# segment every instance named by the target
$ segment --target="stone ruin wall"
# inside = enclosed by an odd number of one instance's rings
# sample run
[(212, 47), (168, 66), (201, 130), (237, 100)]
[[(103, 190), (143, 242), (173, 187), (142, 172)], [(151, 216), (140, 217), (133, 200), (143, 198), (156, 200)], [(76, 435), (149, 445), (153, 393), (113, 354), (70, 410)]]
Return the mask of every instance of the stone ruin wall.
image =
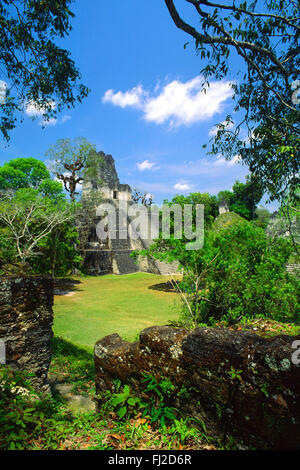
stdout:
[(52, 333), (53, 313), (52, 309), (53, 301), (53, 280), (48, 278), (30, 277), (2, 278), (0, 280), (0, 340), (5, 343), (6, 360), (6, 364), (17, 370), (25, 371), (29, 371), (35, 375), (29, 380), (36, 392), (44, 394), (50, 393), (50, 388), (47, 379), (47, 375), (51, 360), (51, 352), (50, 341), (52, 337)]
[[(129, 385), (133, 395), (139, 397), (146, 403), (149, 399), (143, 381), (145, 373), (155, 377), (158, 383), (165, 378), (169, 379), (174, 387), (171, 398), (167, 398), (165, 403), (180, 410), (182, 416), (200, 419), (204, 422), (208, 433), (226, 443), (229, 437), (233, 435), (241, 448), (270, 449), (300, 449), (300, 364), (296, 365), (292, 359), (295, 350), (292, 346), (294, 341), (300, 342), (300, 336), (293, 337), (282, 335), (271, 338), (263, 338), (252, 332), (234, 331), (224, 328), (198, 328), (192, 331), (164, 326), (152, 327), (142, 331), (138, 342), (132, 343), (123, 341), (118, 334), (109, 335), (95, 344), (96, 394), (101, 397), (108, 390), (115, 392), (116, 379)], [(101, 407), (101, 398), (98, 404), (98, 411)]]

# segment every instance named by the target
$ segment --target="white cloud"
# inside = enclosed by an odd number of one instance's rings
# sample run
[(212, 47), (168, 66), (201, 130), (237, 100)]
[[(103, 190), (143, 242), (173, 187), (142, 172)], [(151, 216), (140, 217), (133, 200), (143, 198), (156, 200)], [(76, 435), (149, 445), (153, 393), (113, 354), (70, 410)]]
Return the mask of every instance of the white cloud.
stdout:
[(111, 89), (107, 91), (102, 99), (103, 103), (111, 103), (115, 105), (115, 106), (119, 106), (123, 108), (127, 106), (133, 106), (131, 107), (141, 108), (143, 102), (147, 95), (142, 86), (139, 85), (124, 93), (120, 91), (116, 93)]
[(174, 189), (176, 189), (182, 191), (186, 191), (191, 190), (192, 186), (192, 185), (189, 184), (184, 182), (179, 182), (174, 185)]
[(137, 163), (137, 166), (140, 171), (151, 170), (156, 170), (160, 168), (160, 167), (155, 166), (155, 163), (153, 162), (147, 161), (149, 160), (144, 160), (143, 162), (139, 163)]
[(147, 169), (150, 170), (154, 165), (154, 163), (152, 162), (147, 161), (149, 160), (145, 160), (141, 163), (137, 163), (138, 169), (141, 171), (143, 171)]
[(176, 127), (182, 125), (190, 125), (200, 121), (210, 119), (213, 115), (222, 111), (222, 104), (234, 94), (229, 82), (220, 81), (218, 82), (211, 82), (209, 87), (202, 88), (203, 77), (198, 76), (193, 79), (186, 82), (175, 80), (166, 85), (159, 91), (159, 87), (156, 85), (156, 95), (152, 96), (140, 85), (124, 93), (120, 92), (114, 93), (114, 90), (108, 90), (105, 94), (102, 100), (105, 103), (111, 103), (122, 108), (129, 106), (142, 110), (144, 119), (157, 124), (169, 123), (171, 127)]
[(215, 113), (220, 112), (222, 103), (229, 97), (233, 95), (228, 83), (218, 82), (213, 82), (204, 94), (202, 90), (202, 77), (197, 77), (185, 83), (174, 81), (165, 86), (163, 90), (159, 96), (147, 102), (145, 109), (145, 119), (149, 121), (153, 121), (159, 124), (163, 123), (169, 119), (171, 126), (187, 125), (211, 118)]
[[(33, 118), (37, 118), (37, 117), (41, 118), (38, 124), (41, 126), (45, 127), (50, 126), (54, 126), (56, 125), (58, 121), (55, 117), (50, 117), (47, 121), (46, 119), (42, 119), (43, 116), (47, 111), (46, 107), (42, 107), (33, 102), (28, 102), (25, 107), (25, 112), (29, 117)], [(50, 107), (53, 111), (56, 107), (55, 101), (50, 101), (49, 104)]]
[(41, 109), (36, 107), (36, 105), (32, 104), (27, 104), (25, 109), (25, 113), (30, 117), (35, 117), (43, 115), (44, 110)]

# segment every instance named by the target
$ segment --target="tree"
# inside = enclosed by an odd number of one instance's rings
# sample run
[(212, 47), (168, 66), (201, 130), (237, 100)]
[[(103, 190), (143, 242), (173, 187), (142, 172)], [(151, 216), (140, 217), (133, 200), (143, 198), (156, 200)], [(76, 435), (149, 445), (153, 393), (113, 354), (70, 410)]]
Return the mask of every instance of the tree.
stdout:
[(164, 203), (170, 206), (173, 204), (179, 204), (183, 207), (184, 204), (189, 204), (195, 207), (200, 204), (204, 205), (204, 218), (206, 227), (211, 225), (214, 220), (218, 214), (218, 202), (216, 196), (211, 195), (208, 193), (204, 193), (194, 192), (196, 193), (191, 193), (187, 196), (181, 195), (175, 195), (170, 202), (167, 200), (164, 201)]
[[(5, 230), (6, 240), (11, 240), (13, 244), (13, 249), (16, 257), (23, 263), (40, 254), (37, 249), (40, 242), (52, 232), (56, 228), (74, 218), (74, 211), (72, 205), (63, 199), (54, 201), (49, 198), (42, 196), (38, 191), (31, 188), (21, 189), (15, 192), (9, 191), (2, 193), (0, 209), (0, 223)], [(11, 244), (8, 248), (11, 250)]]
[[(266, 0), (262, 6), (257, 0), (248, 3), (245, 1), (238, 4), (234, 1), (223, 3), (207, 0), (185, 0), (191, 5), (196, 15), (197, 27), (184, 21), (176, 8), (173, 0), (164, 0), (175, 25), (194, 39), (197, 52), (205, 63), (202, 71), (206, 85), (210, 78), (222, 79), (233, 73), (236, 78), (237, 60), (240, 73), (239, 80), (232, 84), (236, 105), (234, 111), (240, 111), (243, 115), (240, 122), (234, 123), (233, 116), (227, 116), (225, 122), (217, 126), (218, 130), (212, 142), (212, 153), (216, 154), (222, 152), (228, 159), (239, 154), (244, 162), (248, 164), (251, 172), (261, 180), (271, 199), (280, 198), (289, 186), (292, 192), (299, 183), (299, 138), (300, 128), (298, 95), (300, 90), (298, 83), (300, 64), (298, 41), (300, 33), (300, 13), (299, 2), (287, 0)], [(245, 125), (248, 130), (248, 139), (243, 138), (241, 131)], [(228, 124), (235, 124), (233, 129)]]
[(263, 195), (263, 190), (262, 185), (258, 179), (252, 175), (246, 177), (246, 183), (242, 183), (237, 180), (233, 186), (232, 191), (222, 191), (218, 193), (218, 197), (219, 203), (224, 202), (228, 205), (230, 211), (234, 212), (249, 220), (255, 219), (255, 211), (258, 203), (261, 199)]
[(51, 171), (57, 178), (63, 182), (65, 190), (69, 193), (72, 201), (74, 201), (77, 194), (76, 190), (78, 186), (83, 182), (85, 178), (90, 178), (97, 174), (97, 163), (99, 163), (99, 158), (97, 155), (95, 146), (91, 144), (84, 138), (78, 138), (73, 141), (69, 139), (59, 139), (46, 153), (46, 155), (49, 159), (49, 163)]
[(77, 248), (79, 244), (77, 228), (68, 221), (58, 225), (45, 237), (41, 239), (37, 246), (37, 251), (42, 255), (33, 257), (30, 262), (35, 272), (42, 274), (48, 274), (53, 277), (66, 275), (73, 271), (75, 267), (79, 268), (81, 264), (82, 260)]
[[(185, 280), (188, 287), (188, 301), (193, 315), (189, 315), (191, 319), (212, 324), (216, 321), (225, 320), (229, 323), (236, 323), (240, 321), (257, 317), (274, 319), (280, 321), (299, 321), (299, 287), (296, 279), (291, 276), (286, 272), (285, 265), (292, 250), (290, 240), (268, 238), (262, 229), (241, 218), (233, 223), (221, 226), (213, 224), (212, 229), (207, 233), (203, 249), (197, 252), (198, 264), (202, 268), (197, 272), (193, 269), (187, 271), (188, 275)], [(204, 285), (195, 284), (195, 280), (200, 279)], [(226, 218), (231, 214), (222, 214)]]
[(0, 57), (1, 71), (6, 90), (6, 96), (1, 98), (0, 131), (5, 139), (9, 141), (9, 133), (16, 125), (18, 113), (24, 111), (24, 107), (30, 105), (42, 112), (45, 122), (55, 115), (65, 106), (72, 107), (77, 102), (81, 102), (88, 94), (89, 90), (83, 85), (78, 82), (80, 74), (68, 52), (57, 45), (55, 40), (63, 38), (69, 34), (71, 30), (70, 19), (75, 15), (70, 11), (69, 6), (72, 0), (51, 1), (29, 0), (16, 1), (12, 0), (3, 0), (0, 6)]
[(230, 208), (233, 211), (249, 220), (255, 219), (255, 210), (257, 206), (263, 195), (263, 191), (262, 186), (259, 180), (251, 175), (246, 178), (246, 183), (240, 183), (237, 180), (233, 186), (233, 196)]
[(11, 189), (15, 190), (23, 188), (29, 188), (29, 187), (37, 189), (44, 179), (50, 181), (50, 174), (46, 166), (42, 161), (32, 158), (17, 158), (5, 163), (0, 169), (0, 190)]
[(54, 201), (64, 199), (63, 188), (62, 183), (55, 180), (51, 180), (50, 174), (44, 162), (33, 158), (17, 158), (5, 163), (0, 169), (0, 194), (8, 190), (14, 192), (23, 188), (29, 188), (36, 189), (42, 196), (47, 197)]
[[(28, 261), (33, 271), (41, 274), (62, 275), (67, 274), (72, 266), (79, 266), (80, 257), (76, 248), (78, 244), (78, 233), (73, 223), (78, 204), (73, 206), (67, 201), (61, 181), (51, 180), (49, 171), (44, 163), (33, 158), (17, 158), (6, 163), (0, 169), (0, 211), (2, 215), (0, 219), (0, 252), (1, 264), (14, 262), (21, 258), (21, 251), (25, 249), (23, 261), (25, 257), (26, 246), (31, 233), (33, 242), (42, 234), (38, 241), (28, 250)], [(41, 229), (48, 228), (44, 219), (49, 216), (49, 234)]]
[(61, 182), (59, 181), (48, 179), (44, 179), (41, 183), (37, 189), (42, 196), (48, 198), (54, 202), (58, 202), (66, 200), (65, 199), (65, 195), (63, 191), (63, 186)]
[(219, 192), (217, 197), (218, 199), (219, 204), (223, 202), (224, 202), (227, 204), (228, 208), (232, 201), (233, 194), (231, 191), (227, 190), (224, 190)]

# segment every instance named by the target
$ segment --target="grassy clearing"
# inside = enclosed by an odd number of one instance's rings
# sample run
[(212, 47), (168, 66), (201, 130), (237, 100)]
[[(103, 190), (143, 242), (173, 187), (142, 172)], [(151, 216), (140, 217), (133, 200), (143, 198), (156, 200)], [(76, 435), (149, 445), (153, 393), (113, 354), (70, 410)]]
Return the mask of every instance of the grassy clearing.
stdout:
[(73, 295), (56, 295), (54, 303), (54, 324), (53, 328), (55, 336), (61, 337), (70, 342), (91, 351), (96, 341), (109, 334), (117, 333), (124, 339), (130, 341), (136, 340), (141, 330), (154, 325), (163, 325), (178, 319), (178, 302), (176, 294), (166, 286), (169, 277), (143, 273), (137, 273), (121, 276), (109, 275), (102, 277), (93, 277), (73, 278), (80, 283), (75, 284)]
[[(93, 347), (95, 342), (103, 336), (117, 332), (123, 338), (130, 341), (135, 340), (142, 329), (155, 325), (159, 325), (178, 320), (178, 310), (177, 296), (170, 285), (166, 276), (160, 276), (140, 273), (135, 275), (76, 278), (70, 290), (74, 292), (70, 295), (56, 295), (54, 306), (54, 337), (52, 341), (53, 354), (49, 378), (73, 385), (72, 392), (91, 398), (95, 397)], [(61, 395), (55, 392), (53, 399), (56, 411), (39, 437), (28, 444), (27, 438), (23, 439), (21, 444), (25, 448), (50, 449), (89, 449), (93, 450), (116, 449), (203, 449), (212, 450), (219, 448), (220, 444), (210, 439), (204, 431), (195, 427), (191, 419), (179, 417), (164, 427), (153, 425), (148, 417), (142, 418), (138, 410), (133, 414), (120, 419), (113, 408), (97, 415), (87, 412), (72, 412)], [(61, 428), (61, 434), (57, 434), (54, 429)]]

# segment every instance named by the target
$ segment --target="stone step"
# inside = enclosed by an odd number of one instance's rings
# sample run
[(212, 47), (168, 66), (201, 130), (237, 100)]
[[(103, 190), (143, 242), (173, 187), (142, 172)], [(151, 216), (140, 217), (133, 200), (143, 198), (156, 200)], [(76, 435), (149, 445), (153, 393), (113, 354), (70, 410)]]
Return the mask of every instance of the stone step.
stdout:
[(114, 252), (113, 259), (113, 263), (115, 264), (114, 268), (117, 270), (118, 274), (127, 274), (137, 272), (139, 271), (139, 266), (135, 263), (134, 259), (130, 257), (132, 250), (119, 250)]

